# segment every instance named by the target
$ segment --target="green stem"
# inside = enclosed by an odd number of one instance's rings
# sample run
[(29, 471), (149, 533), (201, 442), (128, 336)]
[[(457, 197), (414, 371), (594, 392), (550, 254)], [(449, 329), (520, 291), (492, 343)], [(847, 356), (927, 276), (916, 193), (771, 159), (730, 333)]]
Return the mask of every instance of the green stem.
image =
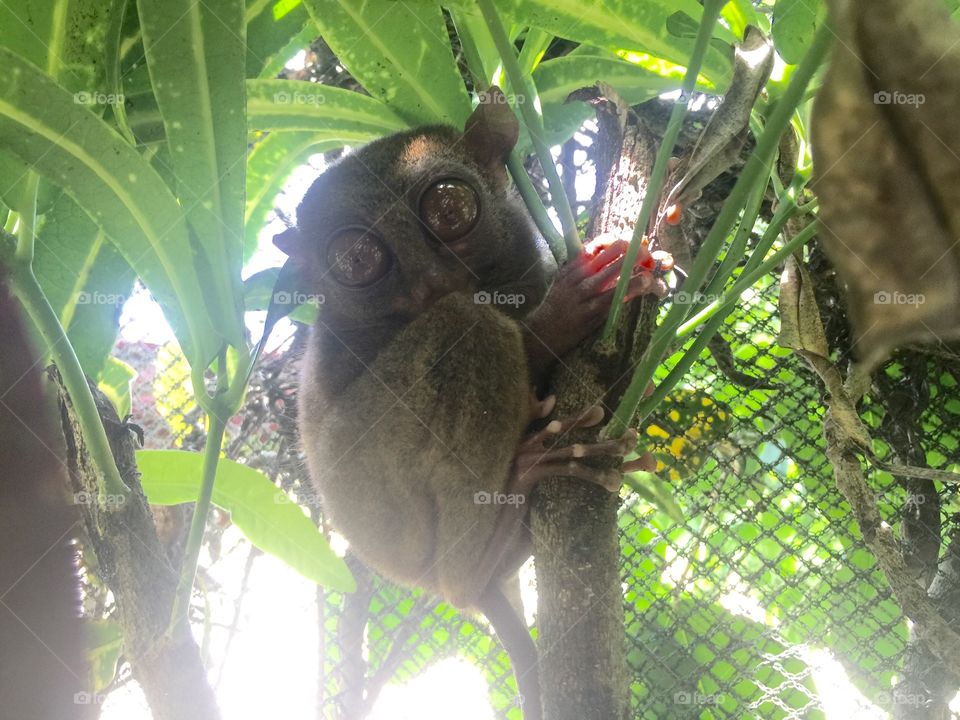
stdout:
[(539, 195), (523, 165), (520, 155), (515, 150), (510, 156), (507, 165), (518, 191), (538, 229), (546, 241), (554, 257), (561, 264), (567, 257), (567, 252), (563, 237), (556, 230)]
[[(210, 507), (220, 452), (229, 415), (224, 415), (214, 412), (208, 412), (208, 431), (205, 447), (201, 490), (197, 500), (187, 540), (181, 572), (174, 600), (170, 624), (167, 631), (168, 637), (172, 637), (177, 629), (188, 622), (188, 611), (208, 514)], [(205, 391), (201, 388), (194, 391), (197, 396)]]
[(737, 230), (723, 260), (713, 277), (704, 290), (705, 295), (710, 296), (720, 291), (732, 276), (745, 251), (750, 234), (754, 228), (767, 187), (767, 182), (758, 182), (754, 187), (745, 207)]
[[(539, 195), (523, 165), (523, 161), (518, 152), (512, 151), (507, 166), (518, 191), (538, 229), (546, 241), (558, 263), (562, 263), (566, 256), (566, 252), (563, 238), (556, 230)], [(468, 70), (473, 78), (474, 88), (485, 88), (488, 82), (480, 53), (477, 47), (475, 38), (470, 33), (467, 25), (463, 22), (454, 24), (464, 52)], [(524, 50), (528, 46), (525, 42)], [(527, 42), (531, 42), (529, 36)]]
[(689, 332), (702, 324), (700, 332), (665, 378), (657, 384), (652, 394), (641, 402), (638, 408), (638, 421), (643, 422), (682, 379), (734, 308), (742, 293), (766, 275), (790, 255), (799, 249), (814, 236), (819, 228), (817, 221), (813, 221), (778, 251), (749, 274), (742, 275), (728, 292), (697, 315), (697, 324), (692, 320), (680, 329), (690, 326)]
[(529, 27), (518, 60), (518, 64), (524, 77), (528, 77), (538, 65), (553, 39), (553, 35), (537, 28)]
[[(773, 245), (787, 221), (798, 214), (793, 195), (788, 194), (778, 209), (764, 234), (761, 238), (741, 273), (740, 278), (753, 277), (759, 279), (757, 268), (761, 266), (767, 253)], [(705, 312), (716, 304), (712, 303), (704, 306), (678, 327), (675, 337), (679, 339), (687, 335), (714, 312)], [(722, 293), (723, 284), (715, 287), (712, 283), (705, 295), (712, 296)]]
[(695, 44), (681, 87), (681, 93), (674, 105), (649, 179), (631, 242), (623, 262), (623, 267), (615, 290), (611, 307), (601, 337), (601, 343), (608, 344), (614, 337), (629, 283), (644, 236), (654, 209), (659, 201), (666, 174), (668, 161), (671, 156), (688, 109), (689, 98), (695, 87), (701, 66), (709, 45), (717, 19), (724, 4), (724, 0), (706, 0)]
[[(543, 137), (543, 125), (541, 116), (537, 114), (533, 94), (517, 104), (549, 186), (552, 202), (560, 220), (568, 257), (573, 257), (579, 253), (581, 245), (572, 208), (570, 206), (549, 147)], [(477, 0), (477, 4), (498, 50), (506, 75), (515, 91), (521, 89), (532, 87), (520, 68), (514, 48), (509, 39), (493, 4), (493, 0)]]
[[(38, 331), (60, 373), (76, 414), (89, 452), (99, 471), (104, 494), (115, 499), (128, 496), (129, 491), (123, 482), (117, 467), (94, 399), (76, 354), (55, 312), (41, 289), (30, 264), (11, 258), (7, 266), (13, 291)], [(121, 507), (122, 503), (108, 501), (104, 507), (111, 508)]]
[[(782, 134), (786, 128), (812, 77), (824, 60), (832, 42), (833, 30), (825, 21), (817, 30), (807, 53), (792, 77), (789, 86), (773, 111), (752, 155), (748, 160), (730, 196), (725, 203), (703, 245), (681, 290), (693, 296), (698, 292), (720, 246), (727, 235), (751, 190), (771, 161)], [(635, 372), (632, 380), (611, 421), (605, 430), (605, 434), (614, 437), (623, 433), (639, 405), (657, 367), (665, 355), (688, 311), (688, 306), (674, 304), (655, 333)]]
[(17, 243), (15, 257), (15, 261), (24, 266), (31, 267), (34, 255), (34, 245), (36, 226), (36, 211), (37, 195), (39, 187), (39, 177), (36, 172), (30, 171), (24, 180), (22, 194), (19, 200), (17, 210), (19, 225), (17, 232)]

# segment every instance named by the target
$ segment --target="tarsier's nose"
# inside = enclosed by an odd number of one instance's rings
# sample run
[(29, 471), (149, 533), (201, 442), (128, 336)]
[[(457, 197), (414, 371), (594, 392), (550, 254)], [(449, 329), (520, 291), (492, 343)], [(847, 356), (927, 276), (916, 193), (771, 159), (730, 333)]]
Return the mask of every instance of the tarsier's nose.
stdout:
[(411, 289), (411, 297), (415, 304), (421, 308), (427, 308), (441, 298), (459, 289), (458, 284), (450, 273), (437, 270), (431, 270), (423, 273)]

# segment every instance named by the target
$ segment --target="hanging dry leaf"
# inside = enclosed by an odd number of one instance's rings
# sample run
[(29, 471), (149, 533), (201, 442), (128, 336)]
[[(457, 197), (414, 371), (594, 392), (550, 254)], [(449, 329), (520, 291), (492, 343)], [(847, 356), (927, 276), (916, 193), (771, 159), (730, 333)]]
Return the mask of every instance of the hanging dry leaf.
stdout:
[(778, 344), (792, 349), (805, 359), (823, 380), (828, 393), (832, 398), (829, 409), (829, 417), (836, 427), (835, 432), (847, 442), (863, 448), (871, 448), (869, 436), (845, 390), (842, 376), (829, 357), (829, 349), (810, 277), (806, 269), (793, 255), (786, 260), (781, 278), (780, 293), (778, 302), (781, 327)]
[(778, 344), (784, 347), (825, 358), (829, 358), (829, 350), (810, 278), (805, 268), (798, 262), (793, 255), (786, 260), (781, 279), (779, 302), (779, 311), (781, 326)]
[(960, 338), (960, 177), (960, 74), (960, 31), (940, 0), (831, 0), (831, 25), (837, 37), (831, 64), (814, 108), (812, 127), (815, 190), (820, 200), (821, 241), (847, 286), (849, 305), (857, 342), (856, 353), (869, 368), (882, 361), (893, 348), (910, 342), (942, 342)]

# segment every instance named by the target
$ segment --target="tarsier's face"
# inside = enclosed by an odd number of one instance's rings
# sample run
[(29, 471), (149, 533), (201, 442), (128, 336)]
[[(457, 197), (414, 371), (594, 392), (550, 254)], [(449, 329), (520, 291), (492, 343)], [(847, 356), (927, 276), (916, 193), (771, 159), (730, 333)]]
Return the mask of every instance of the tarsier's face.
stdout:
[(461, 135), (441, 127), (390, 137), (362, 148), (325, 172), (309, 190), (298, 212), (299, 243), (313, 291), (323, 293), (325, 323), (359, 325), (409, 321), (451, 291), (465, 293), (524, 292), (533, 296), (518, 304), (531, 311), (541, 299), (534, 287), (543, 284), (539, 253), (529, 220), (509, 205), (504, 188), (457, 146)]

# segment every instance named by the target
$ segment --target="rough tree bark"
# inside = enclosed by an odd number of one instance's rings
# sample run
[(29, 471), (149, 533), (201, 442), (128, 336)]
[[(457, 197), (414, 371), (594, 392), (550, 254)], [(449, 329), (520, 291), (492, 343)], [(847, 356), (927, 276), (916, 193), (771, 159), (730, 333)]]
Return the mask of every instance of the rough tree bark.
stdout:
[[(620, 550), (617, 526), (618, 497), (597, 487), (567, 478), (556, 478), (542, 484), (534, 501), (532, 516), (539, 600), (538, 620), (540, 667), (545, 717), (549, 720), (613, 720), (629, 716), (629, 676), (626, 660), (624, 614), (619, 570)], [(608, 233), (630, 238), (657, 150), (657, 138), (614, 102), (597, 99), (600, 128), (596, 150), (598, 187), (587, 237)], [(558, 396), (557, 416), (569, 416), (600, 402), (609, 411), (614, 408), (629, 381), (632, 365), (649, 343), (656, 315), (657, 298), (649, 296), (633, 302), (622, 318), (614, 354), (603, 354), (594, 347), (580, 348), (560, 362), (550, 390)], [(596, 439), (597, 428), (571, 433), (570, 442), (588, 442)]]
[(85, 531), (103, 577), (116, 599), (123, 636), (125, 654), (153, 712), (154, 720), (217, 720), (219, 713), (197, 646), (188, 627), (182, 626), (171, 639), (165, 636), (180, 569), (171, 566), (157, 535), (135, 463), (133, 433), (121, 422), (109, 400), (90, 382), (120, 475), (131, 492), (125, 499), (106, 497), (103, 506), (94, 499), (103, 496), (97, 470), (88, 452), (72, 405), (56, 369), (51, 366), (47, 375), (56, 388), (60, 407), (61, 427), (66, 444), (66, 460), (72, 492), (86, 501), (80, 503)]

